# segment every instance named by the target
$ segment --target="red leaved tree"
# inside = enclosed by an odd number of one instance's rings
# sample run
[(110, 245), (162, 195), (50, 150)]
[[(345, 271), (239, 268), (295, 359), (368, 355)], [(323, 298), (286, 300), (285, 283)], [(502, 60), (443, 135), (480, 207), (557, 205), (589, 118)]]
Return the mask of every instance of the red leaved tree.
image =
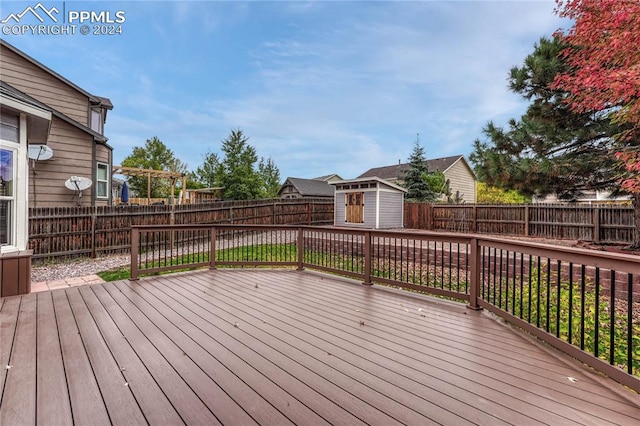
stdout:
[(626, 130), (618, 136), (619, 149), (615, 156), (621, 163), (620, 188), (633, 194), (636, 220), (636, 236), (633, 246), (640, 247), (640, 44), (640, 0), (557, 0), (556, 12), (560, 17), (572, 19), (574, 25), (568, 31), (557, 33), (570, 47), (563, 52), (572, 71), (557, 76), (553, 86), (569, 93), (568, 101), (571, 108), (577, 112), (596, 111), (608, 115)]

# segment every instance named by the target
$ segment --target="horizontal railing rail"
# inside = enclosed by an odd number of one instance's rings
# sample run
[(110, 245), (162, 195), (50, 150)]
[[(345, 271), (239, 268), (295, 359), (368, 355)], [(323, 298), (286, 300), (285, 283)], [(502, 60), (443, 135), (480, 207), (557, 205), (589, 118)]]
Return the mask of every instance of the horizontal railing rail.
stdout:
[(381, 284), (464, 301), (473, 309), (486, 309), (553, 346), (640, 392), (640, 259), (634, 255), (611, 253), (472, 235), (424, 232), (367, 230), (346, 228), (278, 225), (219, 225), (162, 225), (132, 226), (131, 279), (136, 281), (142, 275), (204, 267), (289, 267), (314, 269), (360, 280), (365, 284)]

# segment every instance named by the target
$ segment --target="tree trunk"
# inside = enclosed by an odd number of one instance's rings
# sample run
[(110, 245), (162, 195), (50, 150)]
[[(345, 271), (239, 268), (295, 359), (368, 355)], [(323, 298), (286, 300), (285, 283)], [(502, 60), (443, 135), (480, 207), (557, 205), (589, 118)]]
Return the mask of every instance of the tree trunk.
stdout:
[(632, 243), (630, 249), (640, 249), (640, 193), (633, 193), (632, 197), (634, 209), (635, 229), (635, 235)]

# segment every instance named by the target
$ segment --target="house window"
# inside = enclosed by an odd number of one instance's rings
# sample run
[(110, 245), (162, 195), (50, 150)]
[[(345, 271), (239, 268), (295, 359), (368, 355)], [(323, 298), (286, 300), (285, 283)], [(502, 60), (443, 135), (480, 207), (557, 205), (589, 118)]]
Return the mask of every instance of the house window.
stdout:
[(96, 198), (108, 198), (109, 178), (108, 168), (108, 164), (102, 163), (97, 163), (96, 178)]
[(14, 239), (13, 224), (15, 213), (15, 196), (14, 185), (16, 181), (16, 170), (15, 166), (16, 154), (16, 149), (9, 149), (0, 144), (0, 246), (7, 246), (15, 244)]
[(17, 115), (13, 115), (2, 113), (0, 116), (0, 139), (11, 142), (19, 143), (19, 118)]
[(103, 134), (103, 126), (102, 113), (101, 109), (97, 108), (92, 108), (91, 111), (91, 129), (100, 134)]

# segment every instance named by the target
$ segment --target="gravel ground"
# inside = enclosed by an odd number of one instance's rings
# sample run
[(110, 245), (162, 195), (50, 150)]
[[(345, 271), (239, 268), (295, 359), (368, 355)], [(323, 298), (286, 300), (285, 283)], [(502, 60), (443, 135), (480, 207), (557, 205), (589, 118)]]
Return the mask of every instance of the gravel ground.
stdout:
[(120, 255), (104, 257), (93, 259), (83, 259), (32, 267), (31, 280), (33, 283), (56, 280), (67, 278), (91, 275), (114, 268), (129, 265), (131, 256), (127, 255)]

